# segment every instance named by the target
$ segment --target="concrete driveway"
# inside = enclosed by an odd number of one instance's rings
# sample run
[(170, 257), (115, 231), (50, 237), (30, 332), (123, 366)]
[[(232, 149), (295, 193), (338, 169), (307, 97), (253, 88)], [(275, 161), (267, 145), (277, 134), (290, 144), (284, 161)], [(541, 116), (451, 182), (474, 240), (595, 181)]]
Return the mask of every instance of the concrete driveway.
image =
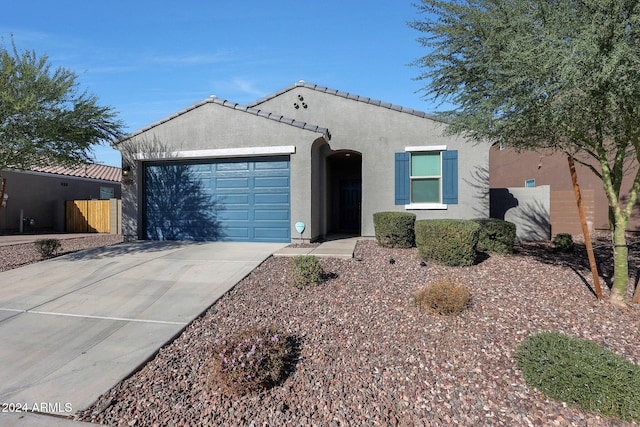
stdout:
[(286, 244), (217, 242), (209, 243), (160, 242), (144, 241), (128, 243), (72, 254), (0, 273), (0, 406), (0, 423), (7, 410), (23, 407), (31, 411), (68, 416), (88, 407), (103, 393), (134, 371), (156, 353), (158, 349), (177, 335), (194, 319), (271, 254)]

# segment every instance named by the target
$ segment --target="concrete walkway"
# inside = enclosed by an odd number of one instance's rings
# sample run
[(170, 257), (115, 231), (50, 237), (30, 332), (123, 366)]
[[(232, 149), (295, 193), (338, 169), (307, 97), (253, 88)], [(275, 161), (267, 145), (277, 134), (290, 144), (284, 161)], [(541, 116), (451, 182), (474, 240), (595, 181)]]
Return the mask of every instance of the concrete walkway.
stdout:
[(272, 255), (277, 256), (294, 256), (311, 255), (319, 257), (352, 258), (353, 257), (357, 241), (363, 239), (359, 237), (348, 237), (350, 238), (345, 238), (326, 241), (317, 246), (311, 247), (286, 247), (277, 251)]
[[(158, 242), (143, 241), (123, 244), (75, 253), (0, 273), (0, 404), (25, 407), (30, 410), (67, 417), (89, 407), (98, 397), (150, 359), (162, 346), (180, 333), (195, 318), (275, 251), (283, 248), (285, 244), (215, 242), (210, 243)], [(50, 416), (3, 411), (0, 407), (0, 425), (38, 426), (43, 425), (73, 425), (74, 422)]]

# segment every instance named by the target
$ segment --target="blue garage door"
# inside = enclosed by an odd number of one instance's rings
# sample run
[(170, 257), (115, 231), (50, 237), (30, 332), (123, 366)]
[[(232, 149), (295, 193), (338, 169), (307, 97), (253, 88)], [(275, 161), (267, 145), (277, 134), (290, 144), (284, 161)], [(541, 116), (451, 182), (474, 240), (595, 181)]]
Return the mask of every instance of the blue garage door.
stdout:
[(144, 216), (145, 238), (155, 240), (189, 240), (208, 241), (212, 240), (245, 241), (290, 242), (290, 163), (288, 157), (258, 157), (260, 158), (220, 159), (203, 161), (147, 163), (145, 167)]

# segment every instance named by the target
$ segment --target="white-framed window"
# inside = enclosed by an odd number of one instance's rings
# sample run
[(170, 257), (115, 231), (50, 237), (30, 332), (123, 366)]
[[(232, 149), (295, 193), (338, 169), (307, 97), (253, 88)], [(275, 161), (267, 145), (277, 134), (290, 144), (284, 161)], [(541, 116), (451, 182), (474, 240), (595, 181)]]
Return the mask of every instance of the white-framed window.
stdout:
[(410, 204), (416, 204), (421, 203), (440, 204), (441, 200), (442, 188), (441, 184), (442, 176), (442, 166), (441, 151), (421, 151), (419, 152), (411, 152), (410, 169)]
[[(447, 209), (447, 204), (457, 204), (457, 151), (447, 151), (447, 146), (443, 145), (436, 146), (413, 146), (405, 147), (405, 153), (396, 153), (396, 204), (405, 204), (405, 209)], [(406, 177), (404, 182), (402, 176)]]
[(525, 187), (527, 188), (531, 188), (536, 186), (536, 182), (535, 179), (527, 179), (529, 180), (525, 180)]

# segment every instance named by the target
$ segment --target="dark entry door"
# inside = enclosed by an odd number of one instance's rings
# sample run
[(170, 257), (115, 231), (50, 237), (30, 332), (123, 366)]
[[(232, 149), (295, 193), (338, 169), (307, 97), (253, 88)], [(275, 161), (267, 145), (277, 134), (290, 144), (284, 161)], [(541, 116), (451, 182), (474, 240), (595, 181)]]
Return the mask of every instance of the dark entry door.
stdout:
[(358, 232), (360, 231), (361, 219), (361, 208), (362, 184), (360, 179), (340, 180), (340, 227), (341, 231)]

